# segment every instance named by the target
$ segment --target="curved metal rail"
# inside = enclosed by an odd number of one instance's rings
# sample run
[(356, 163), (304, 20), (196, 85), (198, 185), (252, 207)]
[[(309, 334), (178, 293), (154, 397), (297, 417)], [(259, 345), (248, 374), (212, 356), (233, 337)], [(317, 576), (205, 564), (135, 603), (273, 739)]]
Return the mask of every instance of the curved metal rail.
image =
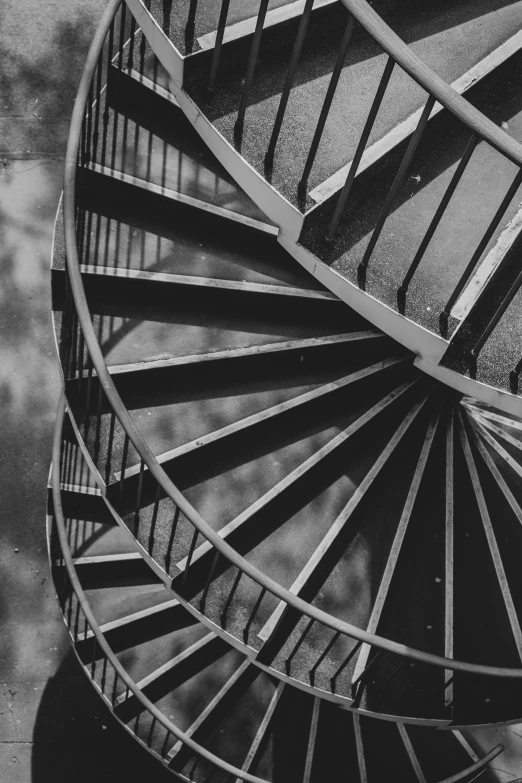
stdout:
[[(332, 198), (332, 208), (323, 237), (328, 246), (350, 225), (350, 219), (343, 223), (363, 156), (394, 72), (401, 69), (427, 92), (427, 100), (372, 227), (369, 240), (357, 268), (358, 285), (365, 291), (368, 269), (378, 242), (404, 182), (414, 156), (423, 140), (433, 109), (439, 104), (447, 109), (468, 137), (458, 165), (447, 186), (409, 266), (396, 290), (397, 307), (400, 313), (405, 314), (409, 287), (444, 216), (479, 143), (484, 142), (517, 167), (518, 171), (506, 188), (505, 194), (466, 264), (462, 269), (458, 258), (460, 276), (439, 315), (439, 329), (442, 336), (447, 338), (451, 310), (473, 274), (522, 182), (522, 144), (496, 125), (433, 71), (386, 23), (366, 0), (340, 0), (347, 12), (346, 26), (338, 47), (336, 58), (323, 101), (317, 105), (317, 122), (297, 188), (298, 201), (305, 206), (309, 178), (314, 165), (349, 48), (355, 23), (362, 26), (388, 57), (343, 186)], [(314, 0), (306, 0), (299, 22), (265, 156), (265, 172), (267, 179), (271, 179), (276, 165), (275, 154), (285, 116), (290, 109), (290, 97), (313, 12)], [(236, 144), (241, 144), (267, 10), (267, 1), (263, 0), (260, 4), (241, 91), (234, 133)], [(515, 278), (512, 287), (469, 351), (468, 362), (472, 377), (479, 353), (522, 284), (522, 279)], [(221, 10), (211, 68), (209, 87), (215, 88), (229, 6), (228, 0), (222, 0)], [(511, 390), (517, 392), (522, 360), (511, 371)], [(320, 242), (319, 229), (316, 240)]]
[[(52, 467), (53, 515), (55, 538), (51, 529), (50, 542), (52, 566), (59, 562), (64, 569), (62, 583), (55, 586), (64, 618), (75, 647), (80, 638), (84, 639), (91, 632), (93, 641), (92, 663), (86, 666), (78, 655), (80, 662), (94, 681), (99, 666), (102, 670), (97, 687), (104, 699), (111, 707), (115, 707), (118, 685), (122, 684), (127, 695), (132, 694), (141, 705), (143, 710), (152, 715), (153, 727), (147, 733), (147, 742), (139, 738), (151, 751), (158, 755), (151, 747), (156, 725), (166, 733), (161, 745), (166, 751), (159, 757), (165, 762), (170, 744), (179, 741), (203, 758), (225, 772), (247, 783), (268, 783), (265, 779), (247, 773), (229, 764), (201, 746), (169, 720), (163, 714), (145, 695), (126, 671), (110, 647), (91, 610), (77, 573), (70, 550), (66, 531), (61, 496), (62, 468), (67, 465), (62, 459), (62, 437), (65, 408), (65, 398), (63, 392), (59, 403), (53, 445)], [(137, 727), (140, 714), (134, 721)], [(494, 748), (486, 758), (498, 749)]]
[[(113, 713), (119, 691), (124, 691), (127, 698), (132, 694), (141, 706), (132, 727), (120, 721), (146, 748), (167, 765), (168, 751), (175, 741), (179, 741), (219, 769), (246, 783), (269, 783), (268, 781), (239, 769), (219, 758), (188, 736), (173, 723), (147, 698), (122, 665), (108, 643), (93, 614), (77, 573), (69, 546), (61, 496), (61, 487), (67, 473), (68, 467), (62, 447), (63, 441), (63, 426), (66, 413), (65, 395), (63, 391), (58, 406), (52, 452), (52, 477), (53, 513), (49, 531), (49, 545), (51, 565), (60, 567), (60, 577), (53, 579), (64, 621), (70, 633), (78, 660)], [(455, 783), (482, 770), (505, 749), (499, 743), (472, 765), (439, 783)], [(92, 663), (85, 664), (76, 646), (81, 637), (82, 643), (87, 637), (92, 638)], [(141, 712), (147, 712), (151, 717), (151, 727), (146, 733), (146, 739), (137, 735)], [(162, 748), (159, 752), (152, 745)]]
[[(327, 651), (340, 639), (351, 645), (339, 670), (343, 670), (364, 644), (371, 647), (366, 666), (352, 688), (353, 707), (360, 704), (370, 671), (379, 656), (386, 652), (398, 656), (401, 662), (408, 660), (473, 676), (522, 679), (522, 669), (476, 664), (428, 653), (388, 639), (336, 618), (297, 597), (243, 558), (213, 530), (184, 497), (162, 468), (137, 428), (119, 395), (108, 370), (94, 330), (82, 281), (77, 243), (83, 232), (82, 223), (76, 207), (76, 193), (82, 182), (77, 175), (87, 163), (92, 152), (90, 146), (97, 143), (97, 127), (93, 130), (98, 112), (103, 70), (100, 59), (107, 36), (111, 47), (114, 43), (114, 21), (121, 0), (110, 0), (91, 46), (74, 106), (65, 165), (64, 202), (64, 220), (67, 263), (65, 317), (62, 325), (66, 348), (62, 357), (65, 376), (78, 379), (79, 398), (76, 402), (88, 427), (93, 424), (92, 460), (108, 481), (119, 466), (121, 498), (128, 458), (133, 449), (140, 466), (136, 494), (133, 500), (132, 533), (137, 541), (141, 522), (142, 501), (146, 496), (151, 499), (153, 521), (149, 541), (149, 554), (151, 558), (154, 547), (153, 528), (161, 499), (171, 505), (172, 520), (171, 541), (175, 538), (180, 517), (190, 526), (192, 533), (182, 580), (185, 585), (193, 573), (192, 559), (198, 538), (202, 536), (210, 545), (212, 557), (200, 606), (202, 612), (216, 569), (224, 563), (238, 570), (233, 588), (226, 601), (222, 629), (226, 631), (226, 615), (240, 580), (249, 580), (249, 588), (258, 592), (255, 607), (243, 630), (244, 641), (248, 643), (248, 633), (254, 617), (265, 597), (276, 598), (308, 620), (301, 644), (314, 625), (332, 634)], [(108, 439), (102, 444), (100, 437), (102, 409), (110, 411), (111, 418)], [(123, 455), (115, 466), (114, 442), (123, 440)], [(326, 656), (323, 651), (309, 670), (315, 672)], [(169, 569), (162, 569), (162, 579), (170, 585)], [(125, 28), (125, 4), (123, 6), (120, 30)], [(110, 48), (108, 63), (114, 64), (113, 50)], [(131, 38), (137, 30), (132, 19)]]

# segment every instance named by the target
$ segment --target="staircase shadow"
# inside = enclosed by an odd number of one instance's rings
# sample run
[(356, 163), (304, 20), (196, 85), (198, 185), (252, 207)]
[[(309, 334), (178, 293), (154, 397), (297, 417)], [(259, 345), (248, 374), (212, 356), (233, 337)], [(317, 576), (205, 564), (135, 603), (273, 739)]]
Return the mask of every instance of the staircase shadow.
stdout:
[(141, 783), (145, 780), (152, 780), (156, 783), (171, 783), (175, 779), (129, 735), (104, 706), (83, 672), (72, 650), (67, 653), (55, 675), (49, 680), (41, 700), (36, 718), (33, 737), (32, 768), (32, 783), (41, 783), (73, 781), (77, 783), (91, 783), (94, 779), (100, 783), (112, 783), (117, 780), (124, 780), (128, 783)]
[[(453, 3), (441, 13), (442, 2), (438, 0), (428, 5), (421, 2), (408, 4), (408, 12), (403, 11), (405, 3), (375, 3), (383, 19), (408, 46), (514, 4), (512, 0), (483, 0), (473, 3), (463, 0)], [(209, 92), (206, 87), (212, 51), (206, 52), (189, 65), (186, 89), (211, 122), (236, 111), (249, 53), (249, 38), (246, 42), (241, 40), (221, 58), (219, 91)], [(347, 16), (346, 9), (338, 3), (313, 16), (293, 83), (293, 88), (315, 81), (331, 73), (339, 47)], [(288, 28), (278, 31), (274, 28), (261, 44), (259, 59), (263, 64), (263, 80), (254, 78), (249, 101), (250, 107), (281, 93), (292, 48)], [(380, 55), (383, 49), (357, 24), (345, 61), (344, 69)], [(281, 45), (287, 39), (288, 45)]]
[[(408, 202), (418, 201), (418, 220), (426, 231), (450, 180), (446, 174), (460, 161), (470, 137), (470, 130), (445, 112), (441, 112), (429, 125), (409, 168), (410, 175), (406, 176), (393, 202), (378, 245), (371, 258), (367, 290), (397, 310), (396, 292), (417, 250), (418, 241), (410, 242), (410, 256), (397, 252), (392, 260), (388, 245), (385, 252), (381, 250), (393, 235), (395, 215), (399, 221), (402, 209), (410, 209)], [(380, 162), (376, 163), (356, 178), (349, 202), (340, 223), (335, 240), (330, 245), (324, 239), (337, 202), (338, 193), (308, 215), (300, 240), (301, 244), (352, 281), (357, 283), (357, 265), (361, 260), (395, 177), (408, 142), (408, 137)], [(522, 97), (515, 85), (522, 70), (522, 55), (518, 53), (497, 70), (493, 78), (472, 88), (465, 98), (496, 124), (517, 117), (522, 110)], [(447, 234), (458, 235), (462, 213), (469, 215), (470, 227), (474, 221), (472, 211), (478, 212), (478, 206), (485, 206), (491, 220), (499, 204), (491, 201), (491, 192), (476, 193), (473, 189), (474, 177), (487, 165), (492, 170), (503, 162), (504, 158), (485, 143), (481, 143), (468, 165), (465, 174), (441, 220), (441, 225)], [(444, 275), (434, 276), (428, 267), (427, 261), (436, 262), (436, 246), (440, 233), (431, 242), (416, 274), (419, 287), (426, 286), (439, 301), (440, 307), (432, 306), (430, 317), (422, 312), (423, 325), (438, 332), (438, 315), (479, 240), (474, 236), (481, 227), (477, 221), (475, 234), (468, 229), (470, 249), (468, 258), (458, 251), (446, 266)], [(430, 188), (432, 204), (431, 212), (422, 206), (423, 192)], [(505, 224), (509, 216), (507, 212), (500, 225)]]

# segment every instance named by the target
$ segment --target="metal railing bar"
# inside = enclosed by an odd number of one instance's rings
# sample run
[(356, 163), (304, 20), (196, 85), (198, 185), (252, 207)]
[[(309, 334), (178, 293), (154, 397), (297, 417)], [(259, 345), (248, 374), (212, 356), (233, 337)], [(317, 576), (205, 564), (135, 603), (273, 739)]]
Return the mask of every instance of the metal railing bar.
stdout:
[[(157, 462), (120, 398), (108, 371), (93, 328), (80, 271), (76, 244), (75, 201), (76, 178), (81, 126), (91, 80), (112, 19), (122, 0), (110, 0), (92, 42), (75, 101), (65, 163), (64, 202), (64, 216), (67, 262), (74, 301), (84, 336), (87, 349), (109, 402), (126, 434), (146, 464), (155, 480), (161, 484), (163, 490), (180, 509), (194, 527), (233, 565), (254, 581), (307, 617), (351, 637), (392, 653), (435, 666), (480, 675), (522, 679), (522, 668), (497, 667), (454, 660), (415, 649), (368, 632), (332, 616), (292, 594), (241, 556), (211, 528), (186, 499)], [(362, 0), (341, 0), (352, 12), (354, 6), (358, 13)]]
[(263, 779), (243, 771), (224, 761), (200, 745), (166, 718), (160, 711), (139, 689), (111, 649), (99, 627), (90, 607), (75, 569), (67, 542), (61, 496), (60, 481), (61, 450), (65, 402), (64, 395), (62, 391), (58, 408), (58, 414), (53, 446), (52, 474), (54, 517), (61, 554), (65, 566), (64, 571), (67, 575), (72, 591), (76, 597), (78, 612), (80, 608), (93, 634), (93, 642), (105, 659), (110, 662), (116, 674), (113, 686), (113, 703), (115, 703), (118, 679), (122, 681), (128, 692), (133, 694), (138, 701), (152, 716), (161, 725), (180, 742), (200, 756), (221, 769), (247, 783), (267, 783)]
[(447, 331), (449, 315), (452, 308), (474, 270), (506, 211), (509, 205), (513, 199), (522, 182), (522, 169), (519, 170), (489, 225), (470, 261), (463, 272), (457, 284), (440, 315), (440, 327), (443, 337)]
[(522, 284), (522, 271), (520, 271), (511, 286), (508, 292), (504, 297), (488, 323), (470, 351), (470, 374), (476, 375), (476, 363), (480, 352), (498, 324), (504, 314), (521, 288)]
[(342, 4), (355, 16), (357, 20), (379, 44), (420, 86), (466, 125), (512, 162), (522, 166), (522, 144), (498, 127), (450, 86), (417, 55), (387, 24), (365, 0), (341, 0)]
[(279, 102), (278, 109), (264, 163), (266, 176), (270, 176), (273, 166), (273, 162), (275, 150), (280, 133), (290, 94), (302, 49), (312, 11), (314, 0), (306, 0), (305, 6), (302, 14), (291, 57), (285, 81)]
[(224, 35), (230, 3), (230, 0), (222, 0), (215, 43), (214, 47), (209, 79), (208, 88), (210, 91), (214, 91), (219, 65)]
[(423, 134), (436, 99), (432, 96), (429, 96), (424, 108), (416, 129), (410, 141), (405, 154), (402, 160), (392, 185), (378, 218), (371, 237), (358, 268), (358, 275), (360, 279), (364, 280), (369, 261), (374, 250), (392, 206), (394, 200), (401, 186), (407, 171)]
[(397, 292), (397, 300), (399, 311), (404, 314), (406, 300), (406, 296), (410, 282), (418, 268), (429, 244), (461, 179), (469, 161), (480, 139), (476, 133), (473, 133), (467, 145), (463, 155), (438, 207), (434, 216), (427, 230), (411, 264)]
[(318, 121), (314, 134), (301, 179), (298, 184), (298, 196), (302, 199), (306, 196), (306, 192), (308, 181), (317, 153), (324, 129), (344, 64), (351, 38), (355, 21), (354, 17), (350, 14), (341, 42), (338, 54), (330, 80)]
[(234, 128), (234, 136), (236, 143), (240, 142), (242, 136), (244, 125), (244, 121), (258, 55), (265, 20), (268, 6), (270, 0), (261, 0), (253, 38), (249, 55), (248, 63), (237, 116)]
[(363, 155), (371, 132), (394, 68), (395, 64), (393, 58), (389, 57), (380, 80), (379, 86), (376, 93), (361, 135), (355, 154), (339, 197), (327, 232), (325, 238), (327, 242), (332, 242), (338, 227), (342, 214), (344, 210)]

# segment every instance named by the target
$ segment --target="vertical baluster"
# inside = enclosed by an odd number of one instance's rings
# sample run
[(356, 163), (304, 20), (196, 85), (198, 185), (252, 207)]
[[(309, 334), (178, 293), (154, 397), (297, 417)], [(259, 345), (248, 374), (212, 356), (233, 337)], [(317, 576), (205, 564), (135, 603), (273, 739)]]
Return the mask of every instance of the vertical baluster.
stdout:
[(393, 59), (389, 57), (385, 67), (367, 119), (344, 185), (339, 197), (325, 238), (327, 242), (333, 241), (340, 219), (345, 207), (367, 143), (383, 99), (393, 71), (395, 63)]
[(94, 123), (93, 146), (93, 162), (96, 162), (97, 156), (99, 137), (100, 113), (102, 82), (102, 62), (101, 56), (97, 63), (96, 74), (96, 102)]
[(71, 319), (71, 325), (70, 340), (71, 344), (70, 371), (70, 377), (72, 378), (76, 377), (77, 367), (77, 349), (79, 325), (78, 317), (76, 312), (74, 300), (71, 294), (71, 306), (72, 310)]
[(139, 526), (141, 506), (141, 502), (143, 483), (143, 478), (145, 466), (145, 463), (143, 459), (141, 459), (140, 464), (140, 468), (137, 491), (135, 503), (134, 524), (134, 535), (137, 536), (139, 531)]
[(158, 482), (156, 491), (154, 504), (149, 536), (148, 551), (152, 554), (154, 543), (154, 538), (158, 512), (159, 508), (159, 504), (161, 493), (161, 486)]
[(84, 435), (86, 438), (88, 433), (90, 424), (90, 410), (91, 398), (92, 386), (93, 368), (92, 361), (89, 361), (89, 365), (87, 379), (87, 389), (85, 405), (85, 414), (84, 431)]
[(454, 672), (450, 670), (445, 670), (445, 675), (444, 690), (445, 698), (444, 696), (445, 707), (448, 711), (448, 713), (452, 718), (453, 706), (453, 696), (454, 676)]
[(187, 53), (191, 53), (193, 49), (195, 33), (195, 22), (198, 0), (190, 0), (189, 11), (187, 17), (187, 22), (185, 28), (185, 46)]
[(161, 750), (161, 755), (164, 760), (167, 754), (167, 749), (168, 747), (171, 734), (169, 730), (167, 730), (164, 742), (163, 743)]
[[(102, 142), (101, 157), (100, 164), (105, 167), (107, 148), (109, 114), (109, 105), (107, 93), (107, 87), (104, 96), (104, 104), (103, 125)], [(114, 19), (109, 29), (107, 65), (106, 73), (107, 85), (109, 81), (112, 64), (112, 55), (114, 43)]]
[(515, 177), (506, 195), (502, 201), (470, 261), (461, 276), (455, 288), (440, 315), (440, 329), (443, 336), (447, 335), (447, 330), (450, 312), (465, 286), (475, 267), (486, 248), (504, 214), (519, 188), (522, 182), (522, 168)]
[(311, 684), (314, 685), (315, 679), (315, 675), (317, 670), (332, 648), (339, 638), (340, 638), (341, 632), (337, 630), (325, 649), (311, 669), (309, 675)]
[(120, 484), (119, 493), (121, 498), (123, 492), (123, 488), (125, 476), (127, 459), (130, 439), (127, 433), (125, 436), (123, 449), (122, 460), (122, 464), (120, 476)]
[(153, 716), (150, 727), (147, 737), (147, 741), (146, 743), (149, 748), (151, 748), (153, 735), (157, 720), (156, 716)]
[(290, 654), (286, 660), (285, 665), (286, 674), (290, 674), (291, 667), (291, 663), (293, 659), (297, 653), (305, 639), (308, 635), (315, 622), (314, 618), (310, 618), (306, 626), (304, 631), (301, 636), (298, 640)]
[(245, 643), (248, 643), (248, 638), (250, 629), (254, 619), (258, 611), (264, 597), (267, 591), (266, 587), (262, 589), (257, 599), (248, 621), (244, 628), (243, 635), (243, 639)]
[(513, 394), (518, 394), (519, 386), (519, 377), (522, 370), (522, 357), (513, 368), (510, 372), (509, 378), (510, 380), (510, 389)]
[(510, 288), (483, 331), (475, 343), (469, 354), (469, 368), (471, 377), (475, 377), (476, 373), (476, 368), (478, 356), (483, 347), (491, 335), (511, 303), (522, 285), (522, 270), (517, 276)]
[(225, 628), (227, 619), (228, 611), (232, 602), (233, 598), (243, 574), (244, 573), (239, 569), (235, 579), (230, 592), (225, 603), (220, 619), (222, 628)]
[(99, 457), (101, 434), (102, 409), (103, 399), (103, 387), (98, 376), (98, 391), (96, 413), (96, 421), (94, 445), (94, 450), (93, 457), (95, 465), (99, 467), (98, 461)]
[(69, 338), (71, 305), (70, 301), (72, 295), (68, 271), (66, 267), (64, 279), (64, 293), (63, 316), (60, 339), (60, 352), (63, 359), (64, 371), (68, 377), (70, 374), (70, 340)]
[(121, 7), (120, 20), (119, 50), (118, 51), (118, 71), (121, 72), (123, 65), (123, 61), (125, 41), (126, 14), (127, 8), (126, 3), (122, 3)]
[(176, 533), (180, 515), (180, 510), (178, 506), (175, 506), (174, 515), (166, 554), (165, 561), (166, 570), (169, 571), (170, 569), (172, 550), (174, 545)]
[(416, 129), (411, 139), (396, 175), (393, 183), (377, 221), (368, 245), (358, 268), (359, 283), (363, 288), (368, 264), (392, 205), (405, 176), (418, 145), (420, 141), (435, 102), (435, 98), (431, 94), (426, 103)]
[(115, 428), (116, 416), (115, 412), (111, 410), (110, 418), (109, 433), (107, 451), (105, 473), (105, 480), (107, 484), (110, 482), (111, 475), (112, 455)]
[(182, 580), (185, 587), (190, 565), (194, 551), (199, 534), (197, 527), (194, 531), (186, 562)]
[(335, 689), (337, 680), (340, 675), (348, 665), (363, 645), (362, 641), (358, 641), (341, 664), (337, 669), (332, 676), (330, 680), (330, 686), (333, 693), (335, 693)]
[[(81, 132), (80, 149), (80, 178), (82, 173), (81, 170), (85, 167), (87, 159), (87, 113), (85, 112), (83, 117), (82, 124)], [(79, 184), (81, 187), (81, 179)]]
[(230, 2), (230, 0), (222, 0), (222, 2), (215, 41), (208, 86), (208, 90), (214, 90), (215, 86), (221, 53), (222, 46)]
[(163, 0), (163, 23), (162, 27), (163, 31), (168, 38), (170, 36), (171, 24), (172, 4), (172, 0)]
[(86, 112), (86, 117), (87, 121), (86, 128), (87, 132), (86, 147), (86, 157), (84, 165), (88, 164), (92, 157), (92, 139), (93, 117), (94, 91), (94, 77), (89, 88)]
[(73, 626), (73, 637), (75, 644), (77, 643), (79, 634), (80, 610), (80, 606), (79, 602), (75, 593), (73, 594), (76, 599), (76, 603), (75, 618)]
[(200, 603), (200, 610), (203, 611), (205, 606), (206, 600), (210, 586), (214, 577), (221, 554), (218, 549), (216, 551), (207, 578)]
[(84, 360), (85, 342), (83, 332), (80, 328), (79, 333), (79, 339), (78, 362), (78, 397), (81, 397), (83, 385)]
[(134, 49), (135, 45), (136, 25), (136, 21), (133, 15), (131, 13), (130, 32), (129, 51), (127, 63), (127, 70), (129, 73), (133, 70), (134, 64)]
[(358, 709), (362, 700), (363, 693), (366, 687), (366, 683), (369, 673), (381, 656), (382, 650), (378, 649), (357, 679), (353, 680), (352, 685), (352, 695), (353, 701), (352, 706), (354, 709)]
[(93, 647), (92, 651), (91, 672), (91, 676), (94, 680), (96, 669), (96, 661), (97, 641), (96, 636), (93, 635)]
[(114, 679), (111, 697), (112, 706), (114, 707), (117, 697), (117, 688), (119, 676), (118, 672), (112, 666), (114, 673)]
[(145, 60), (146, 46), (147, 42), (142, 30), (141, 32), (140, 49), (139, 65), (140, 77), (141, 82), (143, 79), (145, 67)]
[(313, 166), (325, 126), (339, 80), (343, 68), (355, 21), (353, 16), (350, 14), (343, 36), (336, 61), (329, 84), (306, 162), (301, 179), (298, 185), (298, 195), (301, 200), (306, 198), (306, 192), (309, 176)]
[(234, 139), (238, 145), (242, 136), (246, 111), (258, 55), (269, 0), (261, 0), (254, 34), (250, 50), (245, 79), (242, 91), (238, 113), (234, 129)]
[(407, 291), (410, 283), (439, 224), (443, 216), (451, 198), (456, 189), (479, 140), (479, 136), (475, 133), (473, 133), (467, 145), (463, 156), (453, 176), (413, 260), (397, 292), (397, 299), (399, 311), (403, 313), (405, 309)]
[(101, 689), (103, 694), (105, 695), (106, 680), (107, 674), (108, 659), (107, 658), (104, 653), (104, 655), (102, 672), (101, 681)]
[(267, 178), (271, 176), (275, 151), (287, 106), (288, 101), (307, 30), (312, 10), (314, 0), (306, 0), (298, 30), (288, 70), (280, 100), (274, 126), (265, 159), (264, 163), (265, 167), (265, 174)]

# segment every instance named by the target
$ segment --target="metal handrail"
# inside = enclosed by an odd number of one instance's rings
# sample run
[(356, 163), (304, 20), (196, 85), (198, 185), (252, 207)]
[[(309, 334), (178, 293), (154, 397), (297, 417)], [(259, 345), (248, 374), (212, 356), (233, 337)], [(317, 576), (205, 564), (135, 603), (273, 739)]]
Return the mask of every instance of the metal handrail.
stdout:
[[(82, 126), (92, 79), (108, 31), (122, 0), (110, 0), (92, 41), (74, 104), (65, 162), (64, 187), (64, 222), (67, 270), (74, 303), (86, 346), (102, 389), (128, 437), (141, 458), (142, 470), (146, 466), (163, 490), (202, 536), (227, 560), (264, 589), (303, 615), (343, 635), (396, 655), (440, 668), (476, 675), (522, 679), (522, 669), (469, 663), (422, 651), (366, 631), (352, 624), (334, 617), (301, 599), (262, 572), (240, 555), (210, 527), (174, 484), (160, 465), (134, 423), (119, 394), (109, 373), (94, 330), (81, 275), (76, 239), (75, 212), (76, 176)], [(345, 0), (354, 3), (354, 9), (360, 12), (364, 5), (360, 0)], [(368, 15), (368, 24), (375, 26), (374, 16)], [(390, 48), (397, 46), (392, 39)], [(377, 27), (380, 34), (382, 23)]]
[(522, 167), (522, 144), (510, 136), (471, 104), (433, 70), (397, 35), (365, 0), (339, 0), (344, 6), (391, 57), (426, 91), (468, 127), (472, 132), (476, 133), (507, 158)]
[(69, 547), (65, 526), (61, 495), (61, 483), (60, 472), (62, 437), (65, 408), (65, 395), (62, 391), (58, 407), (52, 454), (52, 486), (54, 517), (60, 545), (61, 555), (71, 585), (98, 646), (126, 687), (141, 704), (153, 717), (160, 724), (178, 740), (210, 762), (247, 783), (268, 783), (265, 779), (247, 773), (221, 759), (200, 745), (167, 718), (163, 714), (143, 693), (122, 665), (107, 642), (93, 614), (77, 573)]
[[(122, 665), (108, 643), (90, 608), (89, 603), (80, 582), (69, 546), (61, 496), (61, 480), (60, 473), (62, 448), (63, 426), (66, 410), (65, 394), (63, 390), (58, 405), (52, 452), (52, 478), (53, 516), (60, 547), (60, 556), (69, 578), (71, 586), (98, 647), (126, 688), (137, 700), (167, 732), (207, 760), (245, 783), (269, 783), (266, 779), (260, 778), (237, 768), (221, 759), (196, 742), (167, 718), (163, 714), (145, 695)], [(483, 769), (504, 750), (504, 746), (499, 743), (486, 754), (464, 770), (439, 783), (456, 783), (464, 778)]]

